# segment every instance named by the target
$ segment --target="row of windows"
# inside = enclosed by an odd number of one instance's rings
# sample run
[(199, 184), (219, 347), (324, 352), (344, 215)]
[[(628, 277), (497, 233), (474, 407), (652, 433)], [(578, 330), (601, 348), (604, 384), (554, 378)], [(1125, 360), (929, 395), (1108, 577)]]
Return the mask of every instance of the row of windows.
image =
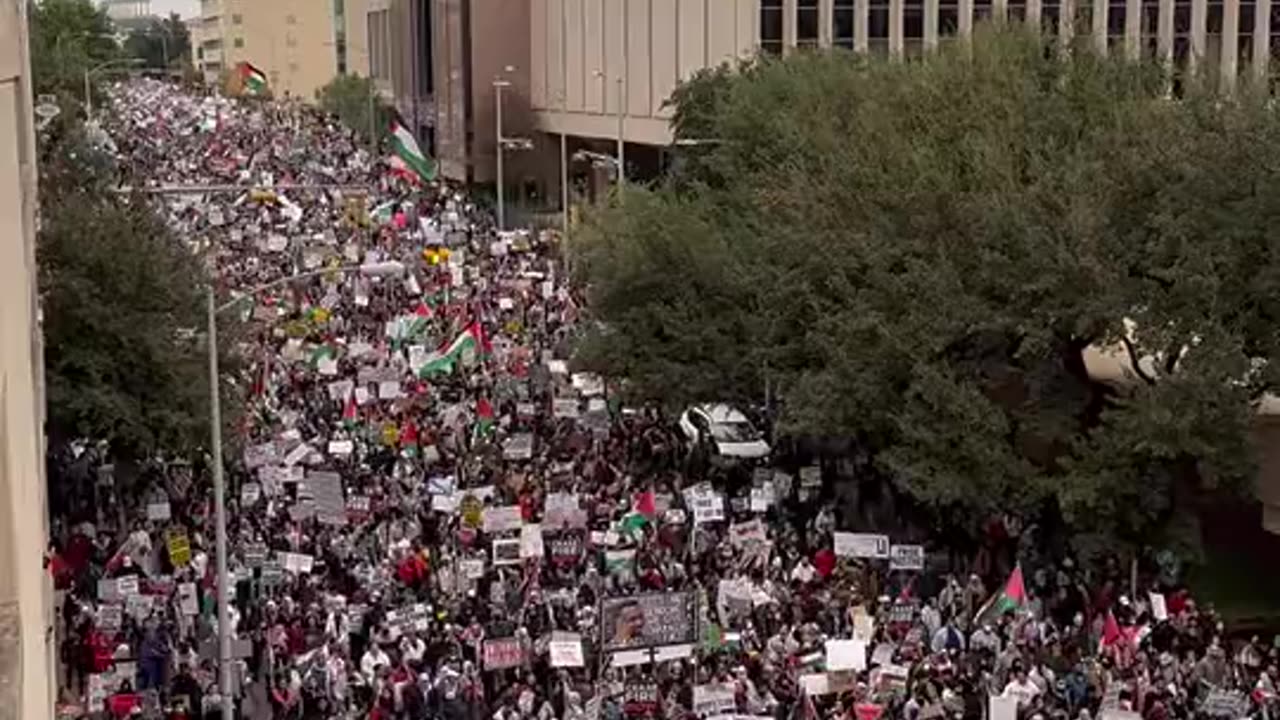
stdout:
[[(783, 47), (783, 0), (760, 0), (760, 47), (766, 53), (781, 54)], [(796, 0), (796, 45), (801, 48), (817, 47), (819, 40), (819, 0)], [(856, 0), (833, 0), (832, 45), (850, 49), (854, 48)], [(867, 38), (872, 49), (887, 42), (889, 30), (889, 0), (866, 0), (868, 21)], [(908, 55), (924, 35), (924, 0), (903, 0), (903, 35)], [(1115, 46), (1123, 43), (1126, 24), (1127, 3), (1123, 0), (1107, 0), (1107, 33), (1109, 45)], [(955, 34), (959, 24), (959, 0), (939, 0), (937, 24), (939, 36)], [(1154, 46), (1159, 14), (1158, 0), (1141, 0), (1140, 34)], [(1251, 0), (1240, 0), (1238, 27), (1242, 42), (1242, 58), (1251, 40), (1255, 22), (1255, 3)], [(1191, 27), (1191, 0), (1174, 0), (1174, 30), (1175, 42), (1189, 38)], [(1222, 33), (1224, 13), (1222, 0), (1210, 0), (1207, 4), (1206, 34), (1211, 40)], [(1041, 0), (1041, 19), (1046, 31), (1057, 33), (1061, 0)], [(1075, 26), (1085, 33), (1092, 25), (1092, 0), (1076, 0)], [(973, 0), (973, 22), (992, 18), (992, 0)], [(1023, 20), (1026, 16), (1026, 0), (1007, 0), (1007, 12), (1010, 19)], [(1280, 35), (1280, 4), (1271, 6), (1270, 19), (1273, 34)]]

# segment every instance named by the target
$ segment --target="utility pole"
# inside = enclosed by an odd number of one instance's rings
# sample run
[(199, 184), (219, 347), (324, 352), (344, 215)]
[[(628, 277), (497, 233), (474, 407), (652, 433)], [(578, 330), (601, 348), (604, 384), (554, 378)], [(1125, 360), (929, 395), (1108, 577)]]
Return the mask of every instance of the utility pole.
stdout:
[(496, 78), (493, 82), (495, 94), (495, 109), (496, 125), (495, 138), (496, 172), (497, 223), (499, 231), (505, 230), (504, 169), (504, 160), (503, 143), (504, 139), (503, 126), (503, 111), (502, 92), (504, 88), (509, 86), (511, 82)]

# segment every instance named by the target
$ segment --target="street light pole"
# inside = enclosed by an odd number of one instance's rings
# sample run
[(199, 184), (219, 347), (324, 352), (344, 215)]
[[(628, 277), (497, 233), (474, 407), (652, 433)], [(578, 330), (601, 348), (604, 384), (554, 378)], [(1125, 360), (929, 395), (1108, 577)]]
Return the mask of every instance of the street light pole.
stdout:
[(114, 65), (125, 63), (126, 64), (135, 65), (146, 62), (144, 58), (124, 58), (115, 60), (107, 61), (96, 66), (85, 70), (84, 75), (84, 86), (85, 98), (86, 118), (91, 119), (93, 114), (92, 97), (92, 90), (90, 82), (91, 76), (95, 73), (106, 69)]
[(502, 90), (511, 84), (507, 81), (495, 78), (493, 85), (495, 92), (495, 106), (496, 128), (495, 138), (497, 218), (498, 230), (505, 230), (504, 163), (503, 140), (503, 113)]
[(616, 151), (617, 159), (617, 185), (620, 193), (625, 183), (625, 155), (624, 124), (625, 112), (624, 108), (625, 94), (624, 76), (619, 76), (616, 81), (618, 86)]
[[(567, 242), (569, 230), (569, 201), (570, 197), (568, 180), (567, 127), (563, 127), (560, 136), (560, 178), (562, 209), (562, 244)], [(560, 40), (560, 57), (562, 81), (561, 108), (561, 122), (565, 123), (567, 119), (567, 87), (568, 83), (567, 62), (567, 40), (568, 36), (567, 27), (566, 2), (560, 2), (560, 21), (561, 25)]]
[(396, 261), (328, 269), (303, 273), (283, 278), (251, 289), (242, 297), (220, 306), (216, 302), (212, 275), (206, 286), (207, 340), (210, 398), (211, 444), (214, 500), (218, 641), (219, 687), (222, 720), (234, 720), (234, 704), (232, 686), (231, 630), (229, 618), (229, 582), (227, 562), (227, 522), (225, 502), (225, 481), (223, 464), (217, 329), (217, 315), (234, 306), (244, 299), (278, 286), (328, 273), (357, 271), (372, 276), (403, 274), (406, 266)]
[(212, 277), (206, 287), (208, 355), (210, 396), (211, 448), (213, 467), (213, 483), (216, 535), (215, 539), (218, 640), (219, 693), (221, 698), (221, 715), (224, 720), (234, 720), (234, 706), (231, 683), (231, 629), (229, 625), (229, 589), (227, 559), (227, 524), (225, 504), (225, 484), (223, 464), (217, 335), (217, 311)]

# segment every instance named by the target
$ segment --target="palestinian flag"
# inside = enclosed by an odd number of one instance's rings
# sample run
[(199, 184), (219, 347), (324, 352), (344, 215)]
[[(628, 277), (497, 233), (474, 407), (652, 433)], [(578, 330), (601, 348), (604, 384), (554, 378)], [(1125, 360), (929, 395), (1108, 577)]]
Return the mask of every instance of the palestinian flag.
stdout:
[(322, 361), (335, 359), (336, 355), (336, 351), (334, 347), (328, 344), (324, 344), (318, 346), (313, 350), (309, 359), (309, 364), (313, 369), (318, 368)]
[(370, 219), (378, 225), (385, 225), (391, 223), (396, 205), (396, 201), (387, 201), (373, 208), (370, 212)]
[(400, 429), (399, 440), (402, 453), (407, 457), (414, 457), (417, 455), (419, 439), (418, 431), (415, 424), (412, 419), (406, 419), (404, 426)]
[(980, 609), (974, 619), (974, 626), (989, 625), (1006, 613), (1014, 611), (1026, 605), (1027, 599), (1023, 578), (1019, 564), (1015, 566), (1002, 591), (992, 596)]
[(354, 392), (347, 396), (342, 413), (342, 421), (345, 426), (350, 428), (357, 424), (358, 420), (358, 409)]
[(478, 438), (489, 434), (493, 431), (495, 420), (494, 410), (489, 400), (481, 397), (476, 404), (476, 418), (475, 433)]
[(434, 162), (427, 158), (420, 148), (413, 134), (398, 116), (392, 119), (390, 130), (390, 140), (394, 155), (392, 165), (396, 170), (412, 172), (421, 182), (432, 182), (437, 174)]
[(480, 357), (488, 357), (492, 352), (492, 348), (479, 322), (472, 322), (458, 337), (442, 350), (443, 354), (456, 361), (461, 359), (465, 353), (469, 351)]
[(428, 379), (440, 374), (447, 374), (453, 371), (454, 362), (452, 358), (440, 352), (435, 352), (428, 356), (425, 361), (417, 370), (417, 377), (420, 379)]
[(657, 516), (656, 503), (656, 497), (653, 491), (646, 491), (634, 494), (632, 504), (633, 512), (646, 518), (651, 520)]
[(239, 69), (243, 90), (248, 93), (255, 95), (260, 94), (267, 88), (267, 77), (265, 73), (250, 63), (246, 62), (241, 62)]
[(649, 519), (641, 513), (633, 511), (622, 518), (619, 525), (620, 532), (634, 538), (638, 536), (642, 536), (644, 528), (650, 523)]

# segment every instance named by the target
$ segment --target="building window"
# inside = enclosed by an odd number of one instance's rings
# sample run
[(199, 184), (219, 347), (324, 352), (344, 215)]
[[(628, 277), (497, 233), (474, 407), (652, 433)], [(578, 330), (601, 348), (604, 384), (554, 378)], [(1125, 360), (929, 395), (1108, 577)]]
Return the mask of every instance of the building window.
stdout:
[(818, 47), (819, 21), (819, 0), (798, 0), (796, 10), (797, 48), (814, 48)]
[(344, 0), (334, 0), (334, 17), (337, 19), (342, 19), (345, 15), (345, 4)]
[(383, 10), (369, 13), (367, 25), (369, 64), (369, 76), (375, 78), (388, 81), (389, 75), (385, 58), (387, 38), (385, 26), (388, 11)]
[(296, 74), (299, 70), (299, 65), (295, 62), (290, 62), (288, 65), (288, 69), (291, 74)]
[(760, 23), (761, 33), (760, 42), (761, 50), (767, 54), (781, 55), (783, 48), (783, 0), (760, 0)]
[(296, 16), (292, 14), (287, 14), (285, 20), (286, 24), (291, 25), (296, 25)]
[(837, 47), (852, 49), (854, 45), (854, 33), (855, 13), (854, 0), (835, 0), (833, 11), (833, 44)]
[(243, 38), (238, 37), (233, 40), (233, 46), (236, 48), (244, 48), (244, 43)]
[(874, 54), (887, 55), (889, 48), (889, 5), (888, 0), (871, 0), (869, 4), (868, 51)]
[(239, 14), (232, 14), (231, 19), (233, 25), (242, 25), (242, 16)]
[(286, 46), (292, 48), (297, 46), (297, 38), (291, 33), (286, 34), (285, 42)]

